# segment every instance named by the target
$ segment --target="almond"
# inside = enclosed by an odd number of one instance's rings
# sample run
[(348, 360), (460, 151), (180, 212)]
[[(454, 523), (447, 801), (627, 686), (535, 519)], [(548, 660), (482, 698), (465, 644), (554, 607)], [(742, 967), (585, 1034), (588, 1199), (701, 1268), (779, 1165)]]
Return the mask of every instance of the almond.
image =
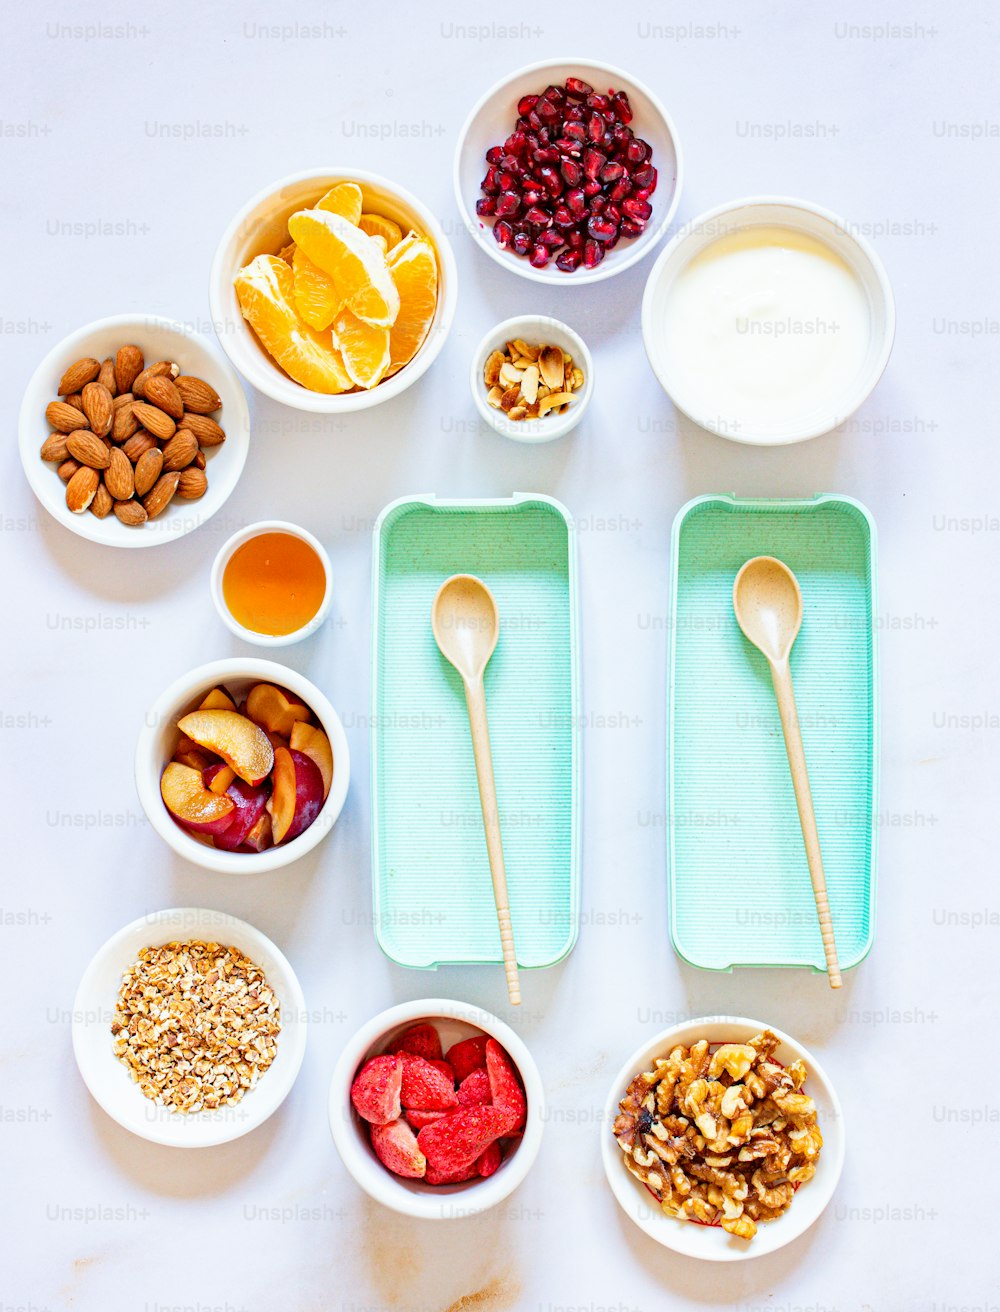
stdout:
[(187, 500), (199, 499), (206, 492), (208, 485), (207, 476), (203, 471), (193, 467), (189, 467), (180, 473), (176, 494), (180, 498)]
[(63, 482), (68, 482), (71, 478), (82, 466), (75, 459), (68, 458), (60, 464), (57, 470), (57, 474)]
[(135, 489), (133, 466), (121, 448), (114, 447), (109, 454), (109, 463), (104, 478), (107, 489), (113, 499), (127, 501), (133, 496)]
[(133, 390), (133, 383), (142, 372), (144, 368), (144, 357), (140, 349), (134, 345), (126, 345), (119, 348), (116, 354), (114, 366), (118, 393), (127, 393)]
[(85, 385), (82, 392), (83, 409), (93, 432), (102, 437), (111, 431), (113, 417), (112, 396), (108, 389), (100, 383), (92, 382)]
[(100, 371), (96, 380), (107, 389), (112, 398), (116, 397), (117, 391), (117, 384), (115, 374), (113, 358), (109, 357), (101, 364)]
[(64, 401), (53, 401), (48, 404), (45, 412), (46, 418), (51, 427), (60, 433), (69, 433), (81, 428), (81, 410)]
[(206, 457), (203, 451), (199, 449), (192, 462), (192, 466), (200, 470), (204, 470), (207, 464)]
[(145, 387), (145, 400), (162, 410), (177, 422), (184, 414), (184, 403), (180, 393), (171, 379), (165, 376), (154, 376), (147, 381)]
[(134, 398), (130, 391), (125, 393), (118, 393), (113, 400), (113, 410), (116, 414), (123, 406), (131, 404)]
[(52, 432), (42, 445), (40, 455), (43, 461), (61, 462), (67, 459), (68, 453), (66, 442), (66, 435), (56, 432)]
[(130, 401), (128, 405), (123, 406), (116, 410), (113, 417), (112, 434), (113, 440), (118, 443), (126, 442), (139, 428), (139, 424)]
[(67, 484), (66, 493), (66, 503), (69, 510), (75, 514), (80, 514), (87, 510), (94, 499), (100, 482), (99, 475), (95, 469), (83, 466), (74, 473)]
[(190, 464), (199, 450), (197, 439), (193, 433), (188, 430), (179, 430), (165, 445), (163, 449), (163, 467), (165, 471), (181, 470)]
[(185, 413), (178, 425), (179, 429), (185, 429), (193, 432), (201, 446), (209, 447), (219, 445), (225, 441), (225, 432), (215, 420), (196, 413)]
[(66, 447), (69, 455), (81, 464), (96, 470), (107, 469), (110, 463), (110, 454), (103, 440), (94, 433), (84, 429), (79, 429), (66, 436)]
[(180, 474), (176, 471), (163, 474), (143, 500), (142, 504), (148, 517), (153, 519), (163, 512), (173, 497), (179, 482)]
[(167, 440), (173, 436), (176, 428), (174, 420), (167, 414), (155, 406), (142, 401), (134, 401), (132, 409), (133, 413), (141, 425), (145, 428), (155, 437), (161, 440)]
[(150, 378), (160, 376), (168, 376), (173, 379), (179, 375), (179, 367), (174, 363), (167, 361), (159, 361), (143, 369), (133, 382), (131, 389), (136, 397), (143, 398), (146, 384)]
[(137, 501), (132, 500), (116, 502), (114, 506), (114, 513), (121, 523), (128, 526), (137, 526), (146, 522), (147, 514), (142, 504)]
[(141, 428), (123, 444), (122, 449), (132, 463), (136, 464), (143, 454), (154, 448), (158, 449), (155, 437)]
[(184, 407), (187, 411), (201, 415), (209, 415), (221, 408), (222, 402), (215, 390), (206, 382), (196, 377), (181, 375), (175, 381), (175, 385), (182, 398)]
[(60, 396), (80, 392), (85, 385), (97, 378), (101, 368), (101, 364), (96, 358), (86, 357), (77, 361), (68, 367), (60, 380), (57, 390)]
[(113, 499), (105, 484), (100, 484), (90, 505), (90, 511), (99, 519), (104, 519), (112, 511)]
[(155, 445), (143, 453), (137, 461), (134, 470), (134, 494), (141, 498), (152, 488), (161, 474), (163, 462), (163, 453)]
[(83, 408), (81, 394), (78, 392), (67, 395), (63, 399), (67, 404), (74, 407), (82, 414)]

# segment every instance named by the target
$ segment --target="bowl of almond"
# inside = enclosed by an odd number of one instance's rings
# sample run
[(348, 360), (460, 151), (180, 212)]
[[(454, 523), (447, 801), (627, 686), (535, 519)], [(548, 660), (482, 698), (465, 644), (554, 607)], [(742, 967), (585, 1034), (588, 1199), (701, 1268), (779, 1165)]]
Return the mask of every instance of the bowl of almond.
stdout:
[(110, 546), (147, 547), (173, 540), (200, 526), (225, 503), (242, 474), (249, 446), (249, 409), (237, 373), (202, 336), (165, 317), (123, 315), (100, 320), (76, 330), (51, 350), (35, 371), (24, 394), (19, 417), (19, 446), (23, 468), (34, 493), (50, 514), (78, 535)]
[(545, 443), (567, 434), (580, 422), (593, 394), (593, 360), (584, 340), (567, 324), (548, 316), (526, 316), (507, 319), (485, 335), (473, 355), (470, 376), (472, 396), (481, 417), (501, 435), (526, 444)]

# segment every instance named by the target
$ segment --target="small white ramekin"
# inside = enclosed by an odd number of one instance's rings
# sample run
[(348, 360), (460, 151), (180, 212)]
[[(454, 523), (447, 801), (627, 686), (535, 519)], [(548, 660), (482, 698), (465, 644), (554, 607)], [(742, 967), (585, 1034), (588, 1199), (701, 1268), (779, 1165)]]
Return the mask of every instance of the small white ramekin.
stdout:
[[(641, 318), (644, 347), (654, 373), (675, 406), (705, 430), (739, 443), (761, 446), (785, 445), (807, 440), (831, 430), (849, 418), (873, 391), (888, 363), (895, 332), (894, 298), (886, 270), (872, 246), (838, 215), (810, 202), (783, 196), (755, 196), (720, 205), (689, 222), (671, 238), (651, 269), (643, 296)], [(756, 426), (735, 416), (706, 416), (686, 409), (657, 328), (676, 277), (700, 252), (724, 235), (756, 226), (786, 227), (807, 234), (826, 245), (850, 266), (865, 292), (869, 305), (871, 327), (868, 353), (863, 367), (851, 388), (838, 398), (819, 398), (816, 410), (797, 424)]]
[[(583, 339), (569, 326), (557, 319), (544, 316), (522, 316), (508, 319), (489, 331), (482, 339), (472, 357), (470, 383), (473, 398), (480, 416), (501, 435), (526, 444), (542, 444), (566, 435), (580, 422), (593, 394), (593, 358)], [(485, 363), (490, 354), (517, 337), (529, 344), (555, 345), (571, 356), (584, 373), (584, 383), (564, 412), (539, 419), (516, 422), (508, 419), (504, 411), (495, 409), (488, 403), (484, 377)]]
[[(236, 658), (204, 664), (181, 677), (160, 694), (148, 711), (137, 741), (135, 760), (136, 785), (140, 801), (153, 829), (178, 855), (203, 868), (218, 873), (261, 873), (279, 869), (307, 854), (332, 830), (343, 808), (350, 782), (350, 753), (343, 724), (330, 702), (311, 681), (285, 665), (257, 658)], [(315, 714), (330, 741), (334, 760), (334, 775), (331, 790), (316, 820), (295, 839), (258, 853), (226, 852), (200, 842), (171, 818), (160, 795), (160, 778), (178, 740), (177, 720), (195, 708), (211, 688), (224, 684), (238, 698), (257, 682), (275, 683), (298, 696)]]
[[(210, 579), (211, 596), (219, 616), (234, 635), (250, 643), (263, 647), (275, 648), (294, 644), (314, 634), (325, 621), (331, 608), (333, 593), (332, 566), (327, 552), (317, 538), (306, 530), (287, 521), (269, 520), (256, 522), (237, 532), (220, 549), (213, 564)], [(260, 634), (240, 624), (233, 616), (226, 603), (223, 588), (223, 578), (226, 566), (237, 549), (250, 540), (266, 533), (285, 534), (299, 539), (308, 545), (316, 554), (323, 566), (326, 582), (325, 592), (319, 609), (308, 623), (295, 631), (282, 635)]]
[[(532, 63), (504, 77), (486, 92), (472, 108), (459, 135), (453, 166), (454, 192), (463, 223), (481, 250), (502, 267), (536, 283), (573, 287), (605, 280), (631, 267), (649, 253), (665, 233), (677, 209), (683, 184), (683, 166), (680, 144), (672, 119), (652, 88), (615, 66), (586, 58), (563, 58)], [(579, 268), (572, 273), (564, 273), (551, 264), (541, 269), (534, 268), (527, 259), (499, 246), (493, 235), (492, 222), (479, 218), (475, 209), (487, 167), (486, 150), (502, 143), (513, 130), (518, 114), (517, 104), (523, 96), (542, 92), (548, 84), (561, 85), (571, 76), (580, 76), (601, 93), (610, 87), (627, 93), (634, 116), (630, 125), (637, 136), (651, 144), (653, 165), (658, 169), (657, 187), (651, 198), (653, 212), (645, 231), (636, 240), (620, 242), (594, 269)]]
[[(294, 409), (323, 414), (341, 414), (368, 408), (399, 396), (425, 373), (440, 352), (452, 325), (457, 304), (458, 274), (453, 252), (441, 224), (429, 208), (409, 192), (377, 174), (361, 170), (318, 169), (294, 174), (275, 182), (250, 199), (237, 213), (220, 241), (211, 270), (209, 291), (212, 316), (220, 343), (237, 370), (260, 392)], [(237, 272), (259, 254), (275, 254), (288, 243), (287, 221), (294, 212), (312, 206), (329, 188), (342, 181), (354, 181), (361, 187), (365, 208), (395, 221), (405, 235), (412, 227), (428, 239), (436, 252), (438, 268), (438, 299), (432, 324), (416, 356), (397, 373), (371, 389), (332, 395), (310, 391), (290, 378), (267, 354), (241, 313), (233, 282)]]
[[(397, 1212), (420, 1219), (437, 1220), (454, 1219), (477, 1215), (503, 1201), (523, 1182), (539, 1153), (544, 1122), (544, 1090), (538, 1069), (524, 1042), (501, 1019), (475, 1006), (451, 999), (430, 998), (399, 1004), (375, 1016), (355, 1033), (341, 1052), (332, 1078), (329, 1099), (329, 1121), (336, 1149), (356, 1183), (376, 1201)], [(394, 1175), (378, 1160), (371, 1146), (368, 1130), (352, 1106), (350, 1094), (355, 1075), (367, 1059), (381, 1053), (404, 1029), (424, 1021), (436, 1024), (445, 1050), (458, 1041), (483, 1032), (492, 1037), (507, 1051), (523, 1082), (528, 1106), (524, 1135), (491, 1177), (445, 1186), (436, 1186)]]
[[(222, 912), (200, 908), (176, 908), (148, 914), (121, 929), (100, 948), (86, 969), (77, 992), (72, 1017), (72, 1042), (79, 1071), (92, 1095), (105, 1112), (127, 1130), (148, 1141), (179, 1148), (210, 1147), (239, 1138), (259, 1126), (277, 1110), (293, 1086), (303, 1060), (307, 1034), (307, 1016), (301, 987), (287, 958), (270, 939), (252, 925)], [(171, 941), (213, 941), (236, 948), (260, 967), (279, 1001), (281, 1026), (275, 1059), (256, 1085), (235, 1105), (186, 1115), (172, 1112), (146, 1098), (114, 1052), (111, 1026), (123, 972), (136, 960), (141, 949)]]
[[(658, 1243), (682, 1255), (715, 1262), (733, 1262), (771, 1254), (798, 1238), (817, 1220), (830, 1201), (841, 1176), (845, 1153), (845, 1134), (840, 1101), (826, 1072), (807, 1049), (780, 1029), (745, 1017), (714, 1016), (691, 1020), (658, 1033), (628, 1058), (612, 1082), (600, 1128), (602, 1159), (609, 1184), (619, 1204), (637, 1226)], [(752, 1241), (739, 1240), (718, 1227), (678, 1220), (663, 1213), (653, 1195), (625, 1168), (622, 1151), (612, 1133), (620, 1102), (635, 1075), (650, 1069), (655, 1058), (667, 1055), (676, 1044), (688, 1046), (703, 1038), (711, 1044), (746, 1041), (768, 1027), (781, 1040), (775, 1056), (785, 1066), (801, 1058), (809, 1069), (804, 1091), (815, 1100), (824, 1143), (814, 1177), (798, 1189), (790, 1207), (777, 1220), (761, 1223)]]

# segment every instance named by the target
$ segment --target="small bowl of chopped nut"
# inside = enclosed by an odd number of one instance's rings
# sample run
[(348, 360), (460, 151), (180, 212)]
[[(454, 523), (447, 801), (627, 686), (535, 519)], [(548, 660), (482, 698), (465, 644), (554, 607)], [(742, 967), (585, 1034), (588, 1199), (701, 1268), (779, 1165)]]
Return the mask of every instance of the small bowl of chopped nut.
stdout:
[(824, 1211), (839, 1181), (844, 1161), (844, 1131), (840, 1104), (829, 1078), (814, 1057), (788, 1034), (747, 1018), (710, 1016), (665, 1029), (630, 1057), (613, 1082), (601, 1126), (603, 1166), (614, 1195), (628, 1216), (650, 1237), (675, 1252), (709, 1261), (738, 1261), (775, 1252), (800, 1236)]
[(100, 1107), (123, 1127), (148, 1141), (184, 1148), (213, 1146), (241, 1137), (267, 1120), (283, 1102), (297, 1077), (304, 1055), (307, 1028), (304, 998), (291, 965), (274, 943), (252, 925), (217, 910), (176, 908), (149, 914), (122, 928), (99, 949), (83, 976), (74, 1003), (72, 1033), (74, 1052), (81, 1076)]
[(473, 399), (482, 418), (501, 435), (530, 445), (547, 442), (568, 434), (580, 422), (593, 394), (593, 360), (583, 339), (565, 323), (547, 316), (527, 316), (507, 319), (485, 335), (473, 355), (470, 378)]

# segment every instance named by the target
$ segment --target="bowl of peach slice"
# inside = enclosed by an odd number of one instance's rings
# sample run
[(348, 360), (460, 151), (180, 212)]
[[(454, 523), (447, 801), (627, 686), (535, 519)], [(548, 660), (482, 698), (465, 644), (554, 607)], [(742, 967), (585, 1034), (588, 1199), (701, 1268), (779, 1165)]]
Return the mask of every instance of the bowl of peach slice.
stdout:
[(221, 240), (212, 267), (210, 290), (212, 313), (222, 347), (240, 373), (259, 391), (292, 408), (323, 413), (339, 413), (365, 408), (397, 396), (421, 376), (440, 352), (453, 320), (457, 301), (457, 268), (448, 240), (432, 212), (411, 194), (373, 173), (320, 171), (293, 175), (263, 190), (239, 211)]
[(136, 779), (140, 801), (153, 828), (178, 854), (203, 867), (218, 872), (274, 870), (298, 859), (314, 848), (335, 824), (347, 796), (350, 772), (349, 747), (337, 712), (315, 685), (291, 669), (269, 660), (223, 660), (200, 667), (165, 689), (148, 713), (136, 748)]

